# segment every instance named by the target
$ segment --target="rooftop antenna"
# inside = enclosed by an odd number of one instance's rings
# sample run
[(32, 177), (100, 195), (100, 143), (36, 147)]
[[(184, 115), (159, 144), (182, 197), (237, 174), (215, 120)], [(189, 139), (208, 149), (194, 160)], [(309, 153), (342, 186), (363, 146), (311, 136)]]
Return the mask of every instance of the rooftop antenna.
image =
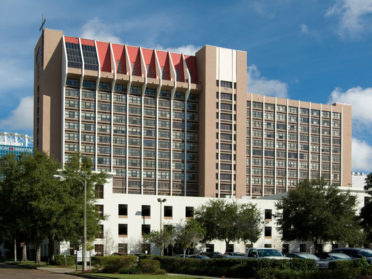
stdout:
[(42, 31), (44, 28), (44, 26), (46, 22), (46, 17), (45, 19), (43, 15), (42, 14), (41, 25), (39, 29), (39, 31)]

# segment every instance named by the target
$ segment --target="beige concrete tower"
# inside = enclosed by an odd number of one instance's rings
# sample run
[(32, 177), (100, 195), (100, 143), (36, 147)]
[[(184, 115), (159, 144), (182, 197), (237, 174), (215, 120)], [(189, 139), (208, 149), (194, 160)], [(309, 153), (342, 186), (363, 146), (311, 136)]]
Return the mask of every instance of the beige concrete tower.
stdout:
[(200, 170), (199, 189), (202, 196), (214, 197), (239, 196), (244, 195), (245, 191), (245, 117), (246, 108), (245, 106), (246, 84), (246, 52), (210, 46), (205, 46), (196, 53), (199, 77), (199, 81), (201, 86), (200, 99), (200, 125), (199, 129), (200, 145), (199, 153), (200, 159)]
[(62, 160), (61, 147), (62, 121), (61, 117), (62, 111), (62, 101), (61, 97), (62, 83), (62, 39), (63, 35), (62, 31), (44, 29), (42, 35), (37, 43), (35, 47), (34, 54), (35, 59), (34, 64), (34, 144), (36, 149), (41, 150), (51, 155), (60, 162)]

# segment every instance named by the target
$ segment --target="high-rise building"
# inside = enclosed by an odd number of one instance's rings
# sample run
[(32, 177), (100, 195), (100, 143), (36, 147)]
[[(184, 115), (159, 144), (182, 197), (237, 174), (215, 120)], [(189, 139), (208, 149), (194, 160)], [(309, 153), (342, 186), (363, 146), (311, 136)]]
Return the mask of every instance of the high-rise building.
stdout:
[(351, 186), (351, 106), (342, 104), (325, 105), (258, 95), (248, 93), (246, 78), (247, 52), (205, 45), (194, 56), (66, 36), (60, 31), (45, 29), (35, 48), (34, 121), (35, 148), (50, 153), (64, 165), (71, 153), (79, 151), (84, 156), (91, 158), (97, 171), (103, 170), (112, 174), (112, 193), (184, 196), (222, 197), (260, 196), (278, 194), (296, 186), (300, 179), (324, 177), (329, 183), (345, 186)]
[[(100, 223), (100, 233), (94, 242), (95, 254), (148, 252), (156, 251), (142, 240), (142, 235), (161, 228), (161, 224), (178, 225), (193, 216), (194, 210), (214, 197), (229, 198), (240, 203), (253, 202), (262, 213), (265, 223), (261, 237), (255, 245), (282, 249), (282, 243), (271, 216), (276, 214), (275, 204), (282, 193), (296, 186), (301, 179), (323, 178), (331, 184), (341, 185), (343, 190), (351, 187), (351, 106), (342, 104), (326, 105), (251, 94), (247, 88), (247, 52), (205, 45), (194, 56), (66, 36), (60, 31), (44, 29), (35, 49), (34, 118), (34, 135), (35, 147), (50, 154), (64, 165), (74, 151), (92, 159), (95, 170), (109, 172), (109, 179), (105, 185), (96, 185), (96, 207), (98, 214), (109, 217)], [(214, 242), (206, 245), (209, 250), (224, 250), (224, 243)], [(233, 243), (230, 251), (245, 251), (244, 243)], [(286, 250), (296, 251), (298, 244), (283, 243)], [(159, 195), (168, 196), (158, 200)]]
[(24, 153), (32, 154), (33, 150), (33, 140), (31, 136), (16, 133), (6, 132), (0, 132), (0, 157), (4, 156), (8, 154), (13, 154), (18, 158)]

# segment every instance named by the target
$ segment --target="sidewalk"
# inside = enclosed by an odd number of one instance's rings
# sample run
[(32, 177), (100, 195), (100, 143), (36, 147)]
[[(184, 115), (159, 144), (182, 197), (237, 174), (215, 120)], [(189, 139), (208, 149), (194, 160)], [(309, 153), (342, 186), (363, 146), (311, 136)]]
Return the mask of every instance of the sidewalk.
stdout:
[(41, 270), (42, 270), (55, 273), (71, 273), (75, 271), (75, 269), (69, 268), (52, 267), (39, 267), (36, 269)]

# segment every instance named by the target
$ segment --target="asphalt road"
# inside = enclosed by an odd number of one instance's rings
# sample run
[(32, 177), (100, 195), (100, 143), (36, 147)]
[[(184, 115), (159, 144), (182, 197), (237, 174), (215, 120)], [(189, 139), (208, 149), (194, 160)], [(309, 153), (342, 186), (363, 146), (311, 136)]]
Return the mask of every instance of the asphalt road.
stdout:
[(44, 270), (30, 269), (17, 267), (12, 265), (0, 264), (0, 279), (45, 279), (49, 278), (54, 279), (68, 279), (80, 278), (80, 277), (57, 273), (51, 272)]

